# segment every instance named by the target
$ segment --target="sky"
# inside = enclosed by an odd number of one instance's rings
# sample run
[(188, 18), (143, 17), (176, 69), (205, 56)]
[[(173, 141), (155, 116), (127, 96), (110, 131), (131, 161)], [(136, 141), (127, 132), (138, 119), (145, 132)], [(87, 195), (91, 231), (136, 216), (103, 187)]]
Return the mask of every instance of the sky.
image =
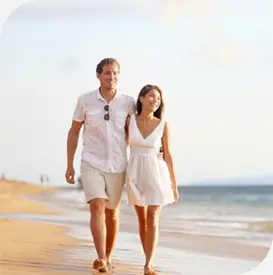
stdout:
[[(97, 88), (99, 84), (96, 78), (95, 67), (100, 60), (109, 56), (117, 58), (121, 64), (119, 87), (121, 91), (136, 98), (141, 87), (149, 83), (158, 85), (163, 89), (166, 106), (165, 116), (169, 123), (172, 149), (177, 179), (180, 184), (189, 184), (196, 181), (273, 174), (273, 34), (273, 3), (268, 0), (253, 1), (239, 0), (206, 1), (196, 0), (144, 1), (140, 0), (62, 1), (41, 1), (28, 2), (13, 11), (3, 26), (0, 38), (0, 105), (1, 109), (0, 126), (1, 131), (0, 150), (0, 174), (5, 173), (9, 177), (38, 183), (41, 172), (50, 177), (50, 184), (63, 185), (66, 162), (66, 138), (77, 98), (80, 94)], [(75, 167), (78, 175), (79, 170), (81, 143), (79, 145), (75, 160)]]

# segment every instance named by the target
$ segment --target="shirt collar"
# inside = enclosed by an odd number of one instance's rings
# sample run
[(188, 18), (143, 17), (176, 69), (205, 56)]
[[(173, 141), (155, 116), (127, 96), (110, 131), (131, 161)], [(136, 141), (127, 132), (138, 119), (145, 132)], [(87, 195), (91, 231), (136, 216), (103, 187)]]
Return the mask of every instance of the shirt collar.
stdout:
[[(97, 95), (97, 99), (99, 99), (105, 101), (105, 100), (102, 96), (99, 90), (99, 87), (96, 91)], [(116, 93), (114, 97), (111, 101), (112, 103), (112, 101), (120, 96), (120, 92), (117, 88)]]

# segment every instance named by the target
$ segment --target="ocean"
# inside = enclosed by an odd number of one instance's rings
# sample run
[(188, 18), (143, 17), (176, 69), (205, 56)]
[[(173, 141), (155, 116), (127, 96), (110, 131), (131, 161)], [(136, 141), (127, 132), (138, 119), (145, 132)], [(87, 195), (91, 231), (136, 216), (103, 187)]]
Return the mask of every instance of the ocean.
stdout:
[(165, 213), (181, 222), (181, 226), (177, 225), (180, 231), (184, 231), (193, 234), (206, 234), (232, 237), (239, 241), (252, 243), (269, 247), (273, 239), (273, 185), (262, 186), (261, 185), (251, 186), (184, 186), (179, 188), (180, 199), (178, 208), (167, 208)]

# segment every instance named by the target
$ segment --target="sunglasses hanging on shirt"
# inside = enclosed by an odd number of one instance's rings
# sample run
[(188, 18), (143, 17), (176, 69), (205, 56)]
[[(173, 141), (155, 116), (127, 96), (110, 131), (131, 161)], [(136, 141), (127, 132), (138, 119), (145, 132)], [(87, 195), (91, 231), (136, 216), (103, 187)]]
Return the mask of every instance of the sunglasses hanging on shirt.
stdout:
[(109, 105), (105, 105), (104, 108), (105, 112), (106, 112), (104, 116), (104, 119), (107, 121), (109, 121), (110, 117), (109, 112)]

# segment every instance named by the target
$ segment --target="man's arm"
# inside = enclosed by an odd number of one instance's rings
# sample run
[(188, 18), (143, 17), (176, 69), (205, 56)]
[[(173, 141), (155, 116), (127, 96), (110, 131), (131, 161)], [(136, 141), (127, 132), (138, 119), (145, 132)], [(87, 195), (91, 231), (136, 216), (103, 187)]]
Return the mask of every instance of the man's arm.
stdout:
[(68, 133), (67, 140), (67, 164), (66, 177), (66, 181), (69, 183), (73, 183), (75, 182), (74, 175), (75, 177), (74, 164), (73, 166), (74, 161), (74, 157), (76, 150), (78, 142), (78, 140), (81, 128), (83, 124), (83, 122), (74, 121), (73, 119), (71, 127)]

